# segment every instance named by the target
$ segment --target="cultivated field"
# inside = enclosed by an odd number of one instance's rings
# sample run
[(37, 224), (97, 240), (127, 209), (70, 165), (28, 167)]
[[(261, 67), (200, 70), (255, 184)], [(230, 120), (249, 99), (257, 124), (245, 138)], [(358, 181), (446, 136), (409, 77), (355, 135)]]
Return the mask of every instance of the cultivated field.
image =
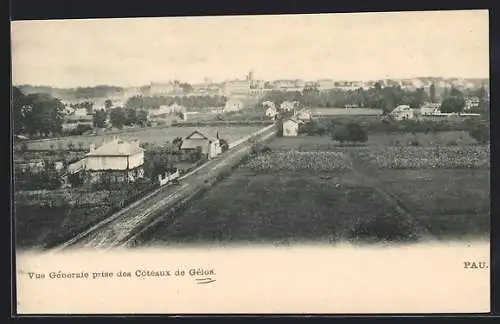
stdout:
[(45, 150), (55, 149), (67, 149), (70, 141), (77, 149), (82, 142), (83, 148), (88, 148), (91, 143), (99, 145), (113, 136), (117, 136), (124, 140), (138, 140), (143, 143), (163, 144), (168, 141), (171, 141), (177, 137), (183, 137), (187, 136), (194, 131), (198, 130), (206, 135), (215, 137), (218, 131), (220, 137), (227, 140), (230, 143), (248, 135), (264, 127), (262, 126), (215, 126), (211, 127), (177, 127), (149, 128), (125, 131), (118, 134), (108, 135), (110, 134), (98, 135), (73, 136), (56, 139), (52, 139), (29, 142), (28, 149), (33, 150)]
[[(267, 145), (272, 151), (254, 156), (225, 179), (216, 185), (184, 211), (178, 214), (172, 224), (164, 222), (140, 240), (146, 245), (158, 245), (188, 243), (239, 244), (244, 243), (343, 242), (361, 243), (370, 242), (408, 242), (431, 239), (457, 239), (471, 237), (487, 238), (489, 234), (490, 193), (489, 178), (489, 148), (465, 142), (470, 140), (463, 134), (453, 133), (437, 135), (416, 134), (424, 144), (420, 147), (390, 145), (394, 135), (369, 136), (370, 140), (366, 147), (340, 147), (328, 137), (277, 138)], [(444, 146), (450, 138), (457, 139), (463, 135), (464, 145)], [(441, 141), (438, 149), (434, 143)]]
[(93, 224), (107, 217), (115, 204), (122, 200), (129, 198), (135, 193), (148, 187), (149, 183), (134, 189), (122, 186), (113, 190), (96, 190), (91, 192), (87, 190), (77, 188), (69, 189), (29, 191), (16, 192), (14, 199), (15, 203), (14, 207), (16, 234), (16, 246), (20, 248), (32, 248), (36, 247), (43, 248), (50, 244), (67, 239), (79, 233)]
[[(409, 224), (388, 204), (384, 202), (375, 190), (365, 185), (350, 172), (339, 172), (313, 175), (306, 173), (276, 173), (256, 174), (244, 167), (234, 173), (227, 179), (214, 186), (208, 193), (175, 219), (170, 226), (160, 225), (156, 228), (152, 237), (144, 238), (150, 245), (185, 243), (217, 243), (222, 244), (271, 242), (276, 244), (313, 241), (334, 242), (358, 239), (362, 228), (366, 232), (363, 239), (380, 240), (413, 240), (419, 237), (411, 223)], [(388, 228), (377, 231), (374, 227), (378, 223)]]

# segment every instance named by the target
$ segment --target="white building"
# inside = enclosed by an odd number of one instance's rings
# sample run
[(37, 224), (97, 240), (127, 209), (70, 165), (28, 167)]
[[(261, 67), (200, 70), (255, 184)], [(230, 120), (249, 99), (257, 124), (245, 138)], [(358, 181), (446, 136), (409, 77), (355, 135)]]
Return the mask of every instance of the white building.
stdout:
[(78, 117), (87, 116), (88, 114), (88, 112), (86, 108), (77, 108), (79, 109), (75, 109), (72, 115)]
[(321, 80), (317, 80), (316, 84), (318, 89), (321, 90), (327, 90), (336, 88), (335, 81), (331, 79), (319, 79)]
[(413, 119), (414, 117), (414, 110), (408, 105), (398, 105), (390, 114), (390, 116), (396, 120), (400, 120)]
[(440, 104), (436, 104), (432, 103), (433, 104), (426, 104), (421, 107), (419, 111), (420, 115), (423, 116), (432, 116), (436, 115), (440, 113)]
[(288, 111), (293, 111), (296, 105), (294, 102), (289, 101), (285, 101), (280, 104), (280, 110), (290, 112)]
[(222, 86), (222, 93), (224, 93), (227, 95), (248, 95), (251, 89), (250, 90), (251, 81), (249, 80), (229, 80), (231, 81), (226, 81)]
[(473, 109), (479, 108), (481, 100), (477, 97), (466, 97), (465, 100), (465, 104), (464, 109), (465, 111), (469, 111)]
[(126, 142), (115, 137), (110, 141), (105, 143), (96, 149), (94, 144), (90, 144), (90, 151), (86, 154), (85, 158), (69, 166), (68, 171), (71, 173), (77, 173), (81, 171), (85, 171), (86, 182), (95, 183), (101, 182), (112, 183), (134, 182), (144, 176), (143, 166), (144, 162), (144, 150), (139, 145), (137, 141), (131, 142)]
[(283, 136), (289, 137), (290, 136), (298, 136), (299, 124), (300, 123), (298, 120), (294, 119), (287, 119), (287, 120), (283, 122)]
[(274, 103), (270, 101), (264, 101), (262, 104), (263, 107), (266, 108), (274, 108), (274, 109), (276, 108)]
[(276, 109), (274, 107), (270, 107), (268, 108), (267, 108), (265, 113), (267, 117), (274, 118), (275, 118), (278, 113)]

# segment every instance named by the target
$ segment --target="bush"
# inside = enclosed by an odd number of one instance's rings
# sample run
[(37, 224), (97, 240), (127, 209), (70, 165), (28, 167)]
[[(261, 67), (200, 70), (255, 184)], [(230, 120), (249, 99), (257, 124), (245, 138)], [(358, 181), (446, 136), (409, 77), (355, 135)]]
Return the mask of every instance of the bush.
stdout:
[(334, 131), (332, 135), (332, 139), (340, 142), (341, 146), (342, 146), (344, 142), (350, 142), (354, 143), (361, 142), (366, 142), (368, 138), (366, 132), (359, 124), (352, 122), (345, 125), (334, 126)]
[(486, 126), (481, 124), (482, 125), (478, 125), (473, 129), (469, 131), (469, 135), (473, 138), (480, 143), (484, 144), (489, 142), (490, 140), (490, 136), (489, 127)]
[(229, 144), (228, 144), (227, 140), (224, 139), (220, 139), (220, 144), (222, 153), (227, 152), (229, 148)]
[(92, 130), (93, 129), (90, 125), (78, 124), (76, 128), (69, 133), (72, 135), (82, 135), (87, 132)]

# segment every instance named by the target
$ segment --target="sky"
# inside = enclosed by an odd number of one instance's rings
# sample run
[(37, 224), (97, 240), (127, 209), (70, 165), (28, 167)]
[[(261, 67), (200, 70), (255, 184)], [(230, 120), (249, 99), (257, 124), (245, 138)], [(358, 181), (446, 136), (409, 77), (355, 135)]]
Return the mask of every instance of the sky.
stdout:
[(104, 84), (120, 86), (137, 86), (177, 79), (191, 83), (200, 82), (207, 78), (217, 82), (229, 79), (243, 79), (251, 69), (256, 79), (269, 80), (295, 78), (310, 80), (328, 78), (336, 80), (365, 80), (427, 76), (474, 78), (489, 78), (489, 24), (487, 10), (453, 11), (329, 14), (244, 16), (95, 19), (30, 21), (16, 21), (11, 23), (12, 67), (13, 84), (47, 85), (57, 87), (91, 86)]

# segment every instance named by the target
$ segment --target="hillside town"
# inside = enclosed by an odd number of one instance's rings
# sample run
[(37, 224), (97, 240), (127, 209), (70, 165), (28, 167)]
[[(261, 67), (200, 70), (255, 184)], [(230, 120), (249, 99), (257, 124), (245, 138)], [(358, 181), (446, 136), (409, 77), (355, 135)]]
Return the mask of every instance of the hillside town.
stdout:
[[(302, 97), (302, 102), (309, 106), (336, 108), (375, 108), (385, 110), (397, 119), (413, 118), (419, 115), (426, 116), (443, 116), (458, 112), (447, 109), (443, 112), (440, 105), (445, 98), (460, 96), (463, 100), (463, 108), (461, 112), (473, 116), (479, 112), (489, 99), (489, 83), (485, 80), (446, 79), (438, 78), (390, 79), (371, 81), (338, 81), (323, 79), (314, 81), (294, 80), (280, 80), (268, 81), (256, 79), (252, 71), (242, 80), (229, 80), (218, 84), (207, 79), (202, 83), (193, 85), (176, 81), (161, 83), (153, 83), (143, 87), (133, 88), (103, 87), (99, 90), (90, 88), (66, 89), (39, 88), (22, 84), (17, 88), (27, 94), (44, 93), (48, 95), (59, 96), (62, 116), (62, 133), (71, 134), (89, 133), (98, 129), (102, 129), (144, 126), (155, 126), (188, 121), (199, 113), (210, 113), (218, 116), (225, 113), (236, 113), (245, 109), (252, 109), (263, 104), (267, 109), (254, 117), (262, 119), (265, 117), (274, 118), (276, 108), (265, 103), (273, 101), (283, 110), (290, 110), (286, 106), (285, 98), (294, 99), (289, 101), (295, 101)], [(398, 104), (392, 99), (382, 107), (378, 102), (367, 102), (366, 95), (372, 89), (396, 89), (400, 92), (417, 93), (420, 98), (411, 102), (407, 100)], [(305, 103), (307, 94), (321, 94)]]

